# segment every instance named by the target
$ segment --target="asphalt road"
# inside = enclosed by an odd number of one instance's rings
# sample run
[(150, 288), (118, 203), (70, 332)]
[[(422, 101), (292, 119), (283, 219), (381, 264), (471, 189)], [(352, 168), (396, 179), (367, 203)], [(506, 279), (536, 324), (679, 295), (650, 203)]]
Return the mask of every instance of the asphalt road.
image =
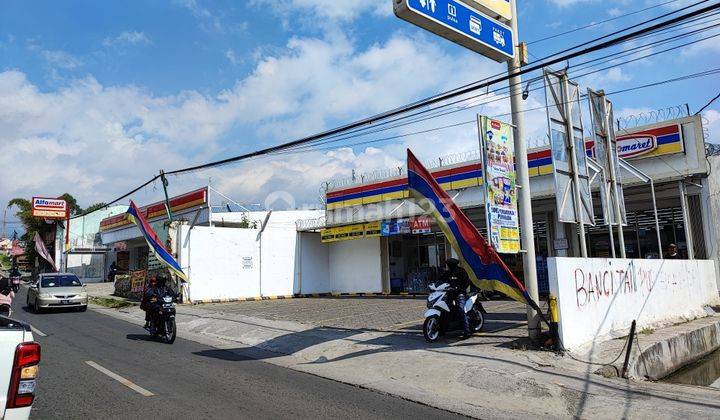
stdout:
[[(25, 308), (26, 291), (23, 287), (15, 299), (12, 318), (26, 321), (46, 336), (36, 333), (34, 338), (43, 346), (38, 393), (32, 412), (33, 418), (89, 419), (184, 418), (220, 419), (258, 418), (396, 418), (459, 418), (453, 414), (396, 398), (258, 361), (234, 352), (227, 352), (178, 338), (173, 345), (152, 341), (146, 332), (137, 326), (89, 310), (84, 313), (69, 311), (35, 314)], [(134, 389), (120, 382), (124, 377)]]

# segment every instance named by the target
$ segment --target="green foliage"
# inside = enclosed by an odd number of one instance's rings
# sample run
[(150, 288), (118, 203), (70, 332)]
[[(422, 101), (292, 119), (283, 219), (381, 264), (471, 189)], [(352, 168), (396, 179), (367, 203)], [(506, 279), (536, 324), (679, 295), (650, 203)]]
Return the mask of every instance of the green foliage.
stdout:
[(252, 221), (246, 216), (248, 215), (243, 214), (240, 222), (239, 225), (240, 228), (253, 229), (257, 229), (258, 227), (258, 222), (256, 221)]
[(57, 198), (63, 199), (66, 201), (70, 210), (70, 214), (73, 215), (77, 215), (81, 213), (82, 213), (82, 208), (78, 205), (77, 201), (72, 195), (68, 193), (64, 193), (59, 197)]
[(92, 205), (81, 211), (82, 214), (87, 213), (88, 213), (107, 207), (107, 204), (103, 202), (99, 202)]

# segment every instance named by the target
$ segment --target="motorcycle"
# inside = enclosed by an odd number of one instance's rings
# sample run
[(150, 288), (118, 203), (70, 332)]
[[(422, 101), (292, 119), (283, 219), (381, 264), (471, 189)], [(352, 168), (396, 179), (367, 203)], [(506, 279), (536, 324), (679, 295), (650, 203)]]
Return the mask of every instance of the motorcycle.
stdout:
[(173, 344), (177, 335), (176, 326), (176, 310), (175, 306), (176, 296), (172, 292), (168, 291), (155, 303), (151, 305), (150, 309), (151, 313), (150, 320), (150, 326), (145, 329), (154, 337), (159, 338), (167, 344)]
[(481, 331), (484, 326), (483, 308), (478, 297), (478, 293), (470, 293), (467, 298), (464, 308), (460, 308), (455, 299), (450, 294), (454, 291), (447, 282), (437, 286), (434, 284), (429, 285), (432, 292), (427, 299), (427, 305), (428, 309), (425, 313), (425, 320), (423, 326), (423, 333), (426, 340), (431, 343), (435, 342), (448, 331), (463, 330), (463, 325), (461, 310), (468, 314), (471, 333), (475, 333)]

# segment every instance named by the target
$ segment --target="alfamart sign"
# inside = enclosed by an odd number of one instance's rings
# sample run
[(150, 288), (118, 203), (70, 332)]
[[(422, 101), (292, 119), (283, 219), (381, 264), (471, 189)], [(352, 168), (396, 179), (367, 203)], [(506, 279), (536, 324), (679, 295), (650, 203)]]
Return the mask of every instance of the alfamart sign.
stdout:
[(32, 197), (32, 213), (33, 217), (48, 219), (66, 219), (69, 215), (69, 209), (66, 201), (62, 199), (38, 197)]

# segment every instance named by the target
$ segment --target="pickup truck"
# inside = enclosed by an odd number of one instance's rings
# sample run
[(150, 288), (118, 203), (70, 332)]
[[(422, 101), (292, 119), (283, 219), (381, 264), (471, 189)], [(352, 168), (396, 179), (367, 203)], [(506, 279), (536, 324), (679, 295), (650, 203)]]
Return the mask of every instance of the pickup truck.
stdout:
[(0, 315), (0, 418), (7, 420), (25, 419), (29, 418), (34, 398), (41, 354), (40, 345), (34, 341), (32, 330), (28, 324), (5, 317)]

